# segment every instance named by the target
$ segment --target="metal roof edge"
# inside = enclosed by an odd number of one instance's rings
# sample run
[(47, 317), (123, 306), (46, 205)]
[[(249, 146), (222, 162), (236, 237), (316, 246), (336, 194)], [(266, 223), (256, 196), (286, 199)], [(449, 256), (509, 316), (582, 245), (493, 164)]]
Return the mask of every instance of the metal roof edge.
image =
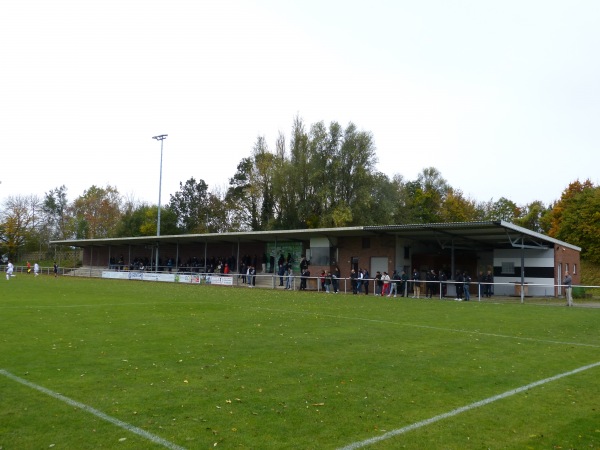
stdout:
[(331, 233), (343, 231), (364, 231), (364, 226), (355, 226), (353, 227), (321, 228), (283, 230), (242, 231), (238, 232), (205, 233), (201, 234), (187, 234), (171, 235), (126, 237), (104, 238), (83, 239), (63, 240), (49, 241), (49, 244), (58, 245), (66, 245), (75, 246), (83, 244), (93, 245), (94, 244), (100, 244), (137, 241), (143, 242), (152, 241), (157, 241), (169, 239), (183, 239), (190, 240), (194, 239), (213, 238), (216, 236), (230, 237), (246, 237), (272, 235), (307, 234), (318, 234)]
[(578, 251), (581, 251), (581, 248), (577, 246), (568, 243), (551, 237), (528, 229), (514, 224), (510, 222), (503, 221), (499, 221), (499, 224), (504, 227), (520, 233), (524, 234), (556, 244), (562, 246)]
[(176, 240), (187, 241), (207, 239), (214, 239), (219, 236), (225, 238), (244, 238), (263, 236), (283, 236), (295, 234), (306, 235), (332, 234), (344, 232), (381, 232), (397, 230), (418, 230), (427, 229), (470, 228), (485, 226), (498, 227), (578, 251), (582, 251), (580, 247), (568, 243), (514, 224), (505, 220), (495, 221), (451, 222), (443, 223), (411, 224), (372, 226), (362, 226), (327, 228), (282, 230), (248, 231), (217, 233), (190, 234), (172, 235), (107, 238), (63, 240), (49, 241), (53, 245), (81, 246), (90, 245), (100, 245), (124, 243), (139, 243), (159, 242), (163, 240)]
[(398, 229), (420, 229), (427, 228), (425, 229), (436, 228), (447, 228), (451, 226), (460, 226), (465, 228), (486, 225), (490, 226), (493, 225), (498, 225), (498, 223), (493, 221), (473, 221), (471, 222), (452, 222), (436, 223), (414, 224), (389, 225), (373, 226), (368, 226), (362, 227), (367, 231), (375, 231), (379, 230), (382, 231)]

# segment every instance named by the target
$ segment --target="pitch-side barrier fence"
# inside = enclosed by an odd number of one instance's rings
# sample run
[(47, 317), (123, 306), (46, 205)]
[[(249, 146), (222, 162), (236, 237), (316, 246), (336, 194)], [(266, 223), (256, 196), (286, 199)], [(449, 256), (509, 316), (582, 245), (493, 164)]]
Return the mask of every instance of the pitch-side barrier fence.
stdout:
[[(294, 275), (262, 274), (251, 275), (235, 273), (226, 274), (198, 272), (170, 271), (166, 270), (161, 272), (130, 270), (122, 271), (97, 267), (86, 267), (72, 268), (58, 267), (56, 275), (101, 278), (113, 278), (148, 281), (157, 281), (227, 286), (234, 287), (253, 287), (266, 289), (299, 290), (322, 292), (328, 294), (338, 294), (374, 295), (394, 297), (434, 298), (456, 300), (473, 300), (480, 301), (492, 298), (504, 297), (529, 298), (533, 297), (556, 298), (565, 298), (566, 286), (559, 284), (522, 283), (517, 281), (485, 283), (476, 281), (466, 283), (452, 280), (444, 281), (391, 281), (387, 283), (372, 279), (354, 280), (350, 278), (339, 278), (327, 280), (318, 276), (305, 277)], [(573, 285), (574, 292), (585, 298), (600, 297), (600, 286), (584, 285)], [(34, 276), (33, 266), (29, 269), (25, 266), (15, 266), (13, 275)], [(39, 275), (54, 275), (54, 267), (40, 267)]]

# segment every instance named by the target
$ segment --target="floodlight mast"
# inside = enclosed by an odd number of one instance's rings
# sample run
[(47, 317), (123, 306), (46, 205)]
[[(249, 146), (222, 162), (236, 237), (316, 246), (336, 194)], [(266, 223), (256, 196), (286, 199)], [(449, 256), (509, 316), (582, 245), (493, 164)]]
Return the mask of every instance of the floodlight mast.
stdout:
[[(167, 138), (167, 134), (159, 135), (151, 137), (159, 142), (160, 140), (161, 145), (160, 162), (159, 185), (158, 211), (157, 224), (157, 237), (160, 237), (161, 215), (161, 201), (162, 179), (162, 171), (163, 149), (163, 141)], [(156, 269), (158, 272), (159, 257), (158, 244), (157, 242), (156, 259)]]

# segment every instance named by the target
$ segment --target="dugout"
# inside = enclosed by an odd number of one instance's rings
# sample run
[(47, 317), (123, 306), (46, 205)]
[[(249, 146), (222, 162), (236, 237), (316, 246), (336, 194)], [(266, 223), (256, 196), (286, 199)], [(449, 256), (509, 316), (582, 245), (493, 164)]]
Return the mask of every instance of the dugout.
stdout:
[[(83, 265), (87, 267), (109, 268), (111, 262), (122, 257), (129, 267), (134, 258), (145, 258), (151, 265), (145, 269), (160, 272), (168, 270), (180, 271), (185, 262), (192, 258), (205, 261), (213, 257), (230, 261), (235, 272), (244, 257), (250, 258), (256, 266), (258, 273), (270, 271), (272, 262), (290, 256), (297, 276), (301, 257), (305, 256), (310, 262), (311, 277), (339, 268), (342, 278), (348, 277), (352, 269), (366, 268), (373, 276), (378, 270), (391, 273), (395, 270), (410, 273), (415, 268), (424, 275), (429, 270), (444, 271), (451, 281), (457, 272), (468, 272), (475, 283), (480, 272), (493, 271), (496, 295), (522, 295), (521, 286), (527, 286), (527, 296), (561, 296), (560, 284), (565, 270), (572, 272), (573, 284), (579, 284), (580, 248), (570, 244), (504, 221), (471, 222), (368, 226), (290, 230), (255, 231), (203, 234), (52, 241), (53, 245), (75, 247), (83, 249)], [(166, 259), (174, 259), (175, 265), (167, 268)]]

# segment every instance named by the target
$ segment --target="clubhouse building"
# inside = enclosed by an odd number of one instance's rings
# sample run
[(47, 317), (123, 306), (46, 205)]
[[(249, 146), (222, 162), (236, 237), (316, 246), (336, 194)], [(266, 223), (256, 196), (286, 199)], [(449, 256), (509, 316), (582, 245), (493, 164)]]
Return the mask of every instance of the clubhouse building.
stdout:
[(451, 281), (457, 272), (469, 274), (475, 283), (480, 273), (493, 273), (496, 295), (556, 296), (562, 294), (560, 286), (565, 271), (570, 271), (574, 284), (580, 284), (580, 248), (567, 243), (504, 221), (481, 222), (443, 223), (310, 229), (241, 232), (54, 241), (50, 244), (61, 246), (77, 247), (83, 249), (83, 266), (117, 271), (139, 271), (139, 265), (134, 266), (134, 261), (145, 261), (144, 272), (161, 273), (206, 272), (209, 261), (226, 261), (232, 273), (237, 272), (242, 261), (250, 260), (258, 274), (277, 272), (279, 259), (289, 260), (296, 275), (300, 274), (299, 267), (302, 257), (308, 260), (311, 277), (339, 268), (342, 278), (349, 278), (351, 270), (367, 269), (372, 276), (377, 272), (405, 271), (409, 276), (416, 269), (424, 281), (426, 272), (433, 270), (437, 273), (443, 271)]

